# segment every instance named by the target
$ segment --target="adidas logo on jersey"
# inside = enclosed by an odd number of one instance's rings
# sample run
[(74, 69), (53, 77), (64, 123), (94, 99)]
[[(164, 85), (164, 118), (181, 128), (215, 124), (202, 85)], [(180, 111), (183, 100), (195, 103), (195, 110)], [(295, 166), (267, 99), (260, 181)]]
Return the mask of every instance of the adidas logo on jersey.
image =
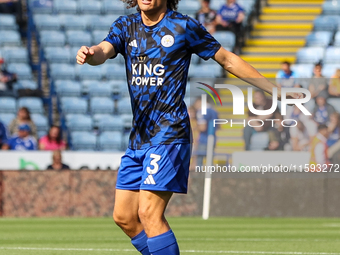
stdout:
[(139, 47), (137, 45), (137, 42), (135, 38), (134, 40), (129, 43), (129, 46), (135, 47)]
[(144, 184), (148, 184), (155, 185), (156, 183), (152, 175), (149, 175), (144, 182)]

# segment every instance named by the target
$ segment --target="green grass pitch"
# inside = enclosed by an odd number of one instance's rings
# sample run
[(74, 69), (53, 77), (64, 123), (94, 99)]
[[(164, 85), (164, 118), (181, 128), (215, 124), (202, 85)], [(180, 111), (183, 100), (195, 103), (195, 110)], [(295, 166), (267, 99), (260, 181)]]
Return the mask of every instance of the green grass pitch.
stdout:
[[(170, 218), (169, 221), (177, 237), (182, 254), (249, 254), (310, 255), (333, 255), (340, 254), (340, 219), (326, 219), (320, 218), (316, 219), (296, 218), (215, 218), (205, 221), (198, 218)], [(72, 218), (16, 219), (0, 218), (0, 255), (20, 255), (24, 254), (45, 255), (69, 255), (86, 254), (93, 255), (102, 254), (121, 255), (138, 254), (133, 248), (129, 240), (113, 222), (111, 218)]]

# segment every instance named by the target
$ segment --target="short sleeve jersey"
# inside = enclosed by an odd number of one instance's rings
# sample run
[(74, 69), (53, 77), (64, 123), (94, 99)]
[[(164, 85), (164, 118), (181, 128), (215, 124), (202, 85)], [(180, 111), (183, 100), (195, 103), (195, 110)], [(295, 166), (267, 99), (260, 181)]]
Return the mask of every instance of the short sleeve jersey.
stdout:
[(185, 95), (188, 72), (191, 56), (194, 53), (206, 60), (214, 56), (221, 46), (205, 29), (197, 20), (168, 9), (163, 19), (157, 24), (153, 26), (146, 26), (142, 21), (141, 14), (139, 13), (119, 17), (112, 25), (109, 33), (105, 40), (113, 45), (116, 53), (122, 54), (125, 60), (128, 87), (131, 100), (133, 115), (133, 125), (130, 136), (129, 147), (133, 149), (144, 149), (152, 145), (179, 143), (190, 143), (190, 123), (186, 105), (183, 100)]
[(232, 5), (223, 5), (219, 11), (218, 14), (221, 15), (222, 19), (227, 22), (235, 22), (240, 12), (244, 12), (244, 9), (238, 4), (236, 3)]
[(276, 76), (276, 82), (281, 85), (281, 87), (289, 88), (294, 87), (297, 83), (298, 74), (293, 71), (292, 70), (290, 74), (286, 74), (283, 70), (279, 70)]
[(23, 139), (18, 136), (12, 137), (14, 138), (9, 139), (7, 143), (8, 143), (10, 150), (24, 151), (29, 150), (37, 150), (37, 143), (35, 139), (31, 136), (29, 136)]

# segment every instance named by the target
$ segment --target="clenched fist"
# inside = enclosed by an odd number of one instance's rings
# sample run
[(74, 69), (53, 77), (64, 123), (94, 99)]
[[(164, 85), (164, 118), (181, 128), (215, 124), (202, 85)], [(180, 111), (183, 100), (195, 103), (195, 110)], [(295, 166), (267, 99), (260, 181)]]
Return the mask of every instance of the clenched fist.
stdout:
[(94, 50), (92, 48), (85, 46), (83, 46), (78, 50), (76, 58), (78, 64), (82, 65), (89, 62), (94, 54)]

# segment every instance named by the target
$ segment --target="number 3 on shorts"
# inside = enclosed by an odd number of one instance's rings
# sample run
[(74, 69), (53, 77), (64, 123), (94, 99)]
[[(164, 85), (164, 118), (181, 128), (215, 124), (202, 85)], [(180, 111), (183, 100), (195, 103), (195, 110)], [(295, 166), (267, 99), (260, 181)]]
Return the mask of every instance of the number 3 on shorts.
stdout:
[(155, 185), (156, 183), (152, 175), (156, 174), (157, 173), (159, 169), (159, 165), (157, 163), (161, 158), (161, 156), (156, 154), (152, 154), (151, 153), (150, 158), (152, 158), (151, 162), (150, 163), (152, 167), (153, 165), (153, 169), (151, 169), (148, 165), (147, 170), (147, 172), (149, 175), (144, 182), (144, 184), (151, 184)]
[(147, 167), (147, 172), (151, 175), (155, 174), (157, 173), (159, 169), (159, 165), (157, 163), (161, 158), (161, 156), (156, 154), (151, 154), (150, 156), (153, 160), (152, 159), (150, 163), (151, 165), (152, 167), (153, 165), (153, 169), (152, 169), (149, 167)]

